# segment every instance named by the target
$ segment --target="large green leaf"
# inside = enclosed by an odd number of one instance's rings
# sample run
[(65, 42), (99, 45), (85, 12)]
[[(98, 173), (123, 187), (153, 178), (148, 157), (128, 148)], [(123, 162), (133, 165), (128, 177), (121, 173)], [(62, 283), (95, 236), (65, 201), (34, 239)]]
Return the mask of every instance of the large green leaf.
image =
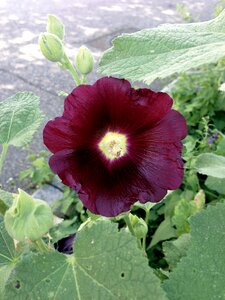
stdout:
[(3, 299), (4, 290), (6, 281), (7, 281), (15, 265), (16, 259), (16, 255), (13, 241), (6, 231), (3, 222), (1, 222), (0, 225), (0, 299)]
[(194, 215), (191, 219), (191, 246), (186, 256), (181, 261), (171, 274), (168, 280), (164, 282), (164, 287), (170, 300), (192, 300), (201, 299), (208, 300), (225, 298), (225, 286), (224, 282), (225, 276), (225, 240), (224, 236), (225, 230), (225, 204), (219, 203), (215, 206), (210, 206), (205, 210)]
[(225, 157), (220, 155), (218, 155), (211, 153), (203, 153), (198, 156), (196, 160), (195, 165), (196, 168), (199, 173), (218, 178), (225, 178)]
[(124, 34), (114, 39), (112, 48), (105, 52), (100, 62), (99, 71), (103, 74), (110, 75), (114, 75), (134, 81), (143, 81), (149, 84), (157, 78), (164, 78), (178, 72), (184, 72), (191, 68), (197, 67), (203, 64), (215, 62), (225, 55), (225, 10), (218, 17), (210, 21), (200, 23), (184, 24), (168, 24), (160, 26), (156, 28), (143, 30), (132, 34)]
[(141, 299), (162, 300), (166, 299), (165, 295), (160, 286), (159, 279), (154, 275), (152, 270), (148, 265), (147, 259), (137, 247), (135, 238), (128, 232), (124, 231), (118, 232), (117, 225), (105, 220), (97, 220), (95, 224), (91, 223), (83, 228), (77, 235), (74, 246), (75, 250), (75, 255), (66, 256), (57, 252), (52, 252), (41, 254), (26, 255), (17, 266), (15, 270), (15, 274), (6, 289), (6, 299), (52, 299), (59, 300), (63, 299), (74, 300), (72, 299), (85, 300), (95, 299), (102, 300), (119, 299), (123, 300), (128, 299)]
[(43, 115), (39, 108), (39, 98), (30, 92), (20, 92), (12, 96), (1, 102), (0, 103), (0, 144), (4, 144), (18, 146), (23, 146), (30, 142), (33, 135), (40, 125), (43, 119)]

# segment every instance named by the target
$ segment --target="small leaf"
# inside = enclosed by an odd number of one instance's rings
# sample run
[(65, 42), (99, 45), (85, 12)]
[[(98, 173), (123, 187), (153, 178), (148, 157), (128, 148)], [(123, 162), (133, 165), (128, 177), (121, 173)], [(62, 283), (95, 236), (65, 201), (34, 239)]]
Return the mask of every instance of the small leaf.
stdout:
[(203, 210), (192, 217), (190, 221), (191, 227), (191, 245), (186, 255), (171, 273), (169, 279), (165, 281), (164, 288), (170, 300), (191, 300), (202, 299), (206, 300), (219, 299), (224, 299), (225, 293), (225, 287), (224, 282), (225, 274), (225, 270), (224, 266), (225, 262), (225, 240), (224, 236), (225, 228), (225, 203), (219, 203), (215, 206), (209, 205), (207, 209)]
[(195, 166), (196, 168), (199, 173), (218, 178), (225, 178), (225, 157), (220, 155), (218, 155), (211, 153), (205, 153), (198, 155), (196, 159)]
[(172, 218), (172, 222), (175, 227), (176, 225), (176, 231), (178, 235), (180, 235), (184, 233), (188, 233), (190, 231), (189, 218), (189, 217), (200, 209), (202, 208), (200, 207), (199, 209), (196, 202), (195, 201), (191, 201), (187, 199), (184, 198), (180, 200), (176, 206), (174, 211), (174, 215)]
[(143, 81), (149, 84), (157, 78), (165, 78), (177, 72), (183, 72), (201, 65), (215, 62), (224, 57), (225, 49), (225, 31), (224, 27), (225, 17), (225, 10), (218, 17), (210, 21), (198, 23), (184, 24), (167, 24), (151, 29), (147, 29), (131, 34), (124, 34), (118, 37), (113, 40), (113, 47), (105, 52), (100, 62), (99, 70), (102, 74), (109, 75), (115, 75), (122, 78), (126, 78), (132, 81)]
[[(57, 300), (66, 299), (81, 299), (85, 300), (94, 299), (114, 300), (119, 299), (123, 300), (140, 299), (148, 299), (151, 294), (151, 300), (165, 300), (166, 296), (161, 288), (159, 279), (154, 275), (152, 270), (148, 265), (147, 259), (137, 247), (136, 241), (129, 232), (123, 231), (118, 232), (117, 224), (114, 224), (107, 220), (98, 220), (94, 224), (91, 222), (78, 232), (74, 246), (75, 251), (73, 255), (67, 256), (54, 251), (42, 254), (32, 254), (27, 255), (17, 264), (14, 275), (7, 286), (6, 299), (53, 299)], [(20, 285), (19, 289), (14, 287), (18, 281)]]
[(182, 234), (178, 239), (171, 241), (167, 241), (163, 243), (163, 250), (165, 257), (166, 260), (169, 265), (170, 270), (171, 269), (175, 268), (177, 264), (183, 256), (185, 256), (188, 249), (190, 245), (190, 235), (188, 234)]
[(152, 247), (158, 243), (158, 242), (166, 240), (171, 238), (176, 237), (176, 232), (172, 225), (171, 220), (168, 216), (164, 221), (162, 221), (155, 232), (153, 236), (149, 247)]
[(43, 119), (43, 115), (39, 108), (39, 98), (30, 92), (20, 92), (10, 97), (0, 103), (0, 144), (5, 144), (12, 145), (20, 147), (25, 145), (31, 141), (33, 135), (41, 124)]
[(133, 210), (139, 209), (140, 208), (146, 211), (149, 211), (152, 207), (156, 205), (158, 203), (148, 202), (144, 203), (146, 204), (140, 203), (138, 200), (137, 203), (136, 201), (132, 207)]

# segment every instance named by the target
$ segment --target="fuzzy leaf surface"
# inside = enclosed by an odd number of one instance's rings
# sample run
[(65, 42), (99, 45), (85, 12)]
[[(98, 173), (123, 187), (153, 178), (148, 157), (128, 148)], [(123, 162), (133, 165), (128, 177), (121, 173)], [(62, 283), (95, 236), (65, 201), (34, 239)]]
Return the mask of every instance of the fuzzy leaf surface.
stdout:
[(0, 299), (3, 299), (5, 285), (15, 265), (16, 255), (15, 250), (14, 243), (12, 239), (8, 234), (5, 229), (4, 224), (2, 221), (0, 224)]
[(30, 92), (20, 92), (12, 96), (1, 102), (0, 103), (0, 144), (4, 144), (18, 146), (16, 147), (24, 146), (30, 142), (33, 135), (41, 124), (43, 119), (43, 115), (39, 108), (39, 97)]
[(195, 165), (196, 168), (199, 173), (218, 178), (225, 178), (225, 157), (220, 155), (218, 155), (211, 153), (203, 153), (198, 156), (196, 160)]
[[(74, 254), (67, 256), (54, 251), (48, 253), (40, 254), (26, 255), (16, 267), (14, 276), (6, 289), (6, 299), (30, 299), (34, 300), (39, 299), (52, 299), (59, 300), (63, 299), (74, 300), (84, 300), (97, 299), (102, 300), (129, 299), (148, 299), (151, 294), (151, 300), (163, 300), (167, 299), (160, 285), (160, 281), (153, 273), (152, 269), (149, 268), (147, 259), (137, 247), (136, 241), (129, 232), (124, 231), (118, 232), (117, 225), (105, 220), (97, 220), (96, 223), (90, 223), (78, 232), (74, 245)], [(15, 288), (15, 283), (19, 283), (21, 288)]]
[(224, 57), (225, 49), (225, 10), (218, 17), (210, 21), (187, 24), (168, 24), (160, 26), (156, 28), (142, 30), (138, 32), (130, 34), (124, 34), (118, 37), (113, 40), (113, 47), (106, 51), (101, 59), (99, 69), (100, 73), (107, 75), (114, 75), (121, 78), (129, 79), (132, 81), (142, 81), (149, 84), (157, 78), (165, 78), (175, 73), (184, 72), (192, 68), (195, 68), (201, 65), (215, 62)]
[(215, 206), (209, 205), (207, 209), (203, 210), (199, 213), (195, 214), (190, 220), (191, 228), (191, 245), (187, 253), (187, 256), (183, 258), (176, 268), (172, 272), (168, 280), (165, 281), (164, 288), (167, 293), (169, 299), (174, 300), (192, 300), (201, 299), (208, 300), (225, 299), (225, 284), (224, 286), (225, 270), (224, 266), (225, 264), (225, 240), (224, 236), (225, 230), (225, 203), (219, 203)]

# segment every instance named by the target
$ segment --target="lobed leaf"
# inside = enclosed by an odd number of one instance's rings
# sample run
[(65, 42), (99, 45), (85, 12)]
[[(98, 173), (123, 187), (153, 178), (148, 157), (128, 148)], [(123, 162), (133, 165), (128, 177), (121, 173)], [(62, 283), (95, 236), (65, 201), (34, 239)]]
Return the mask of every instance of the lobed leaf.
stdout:
[[(25, 256), (17, 265), (15, 269), (15, 274), (6, 288), (6, 299), (53, 299), (57, 300), (66, 299), (76, 299), (80, 300), (101, 299), (107, 300), (114, 299), (142, 299), (163, 300), (167, 298), (160, 286), (160, 281), (153, 273), (152, 269), (149, 268), (147, 259), (137, 247), (135, 238), (128, 232), (124, 231), (118, 232), (117, 224), (114, 224), (106, 220), (97, 220), (96, 223), (90, 223), (78, 232), (74, 245), (75, 253), (69, 256), (64, 255), (57, 252), (51, 252), (40, 254), (30, 254)], [(15, 283), (19, 283), (20, 288), (15, 287)]]

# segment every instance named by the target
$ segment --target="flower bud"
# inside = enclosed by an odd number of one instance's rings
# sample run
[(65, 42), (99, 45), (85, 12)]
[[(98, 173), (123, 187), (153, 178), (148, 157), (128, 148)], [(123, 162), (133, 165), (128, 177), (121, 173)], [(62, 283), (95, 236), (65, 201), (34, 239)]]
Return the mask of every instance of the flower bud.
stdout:
[(205, 204), (205, 192), (202, 190), (201, 190), (195, 195), (194, 200), (195, 204), (198, 210), (200, 210), (204, 208)]
[(39, 38), (39, 41), (38, 41), (42, 54), (49, 60), (53, 62), (60, 62), (62, 59), (64, 54), (64, 50), (63, 45), (61, 41), (56, 35), (49, 33), (42, 33)]
[(23, 241), (27, 239), (34, 241), (39, 239), (45, 234), (46, 234), (53, 225), (53, 215), (51, 209), (47, 203), (41, 200), (34, 199), (23, 190), (19, 189), (19, 194), (15, 196), (14, 203), (10, 208), (6, 211), (4, 220), (6, 229), (12, 238), (18, 241)]
[(78, 70), (81, 74), (86, 75), (89, 73), (93, 70), (94, 62), (93, 57), (89, 49), (84, 46), (83, 46), (79, 48), (77, 54), (75, 58), (75, 65)]
[(146, 235), (148, 231), (148, 227), (144, 220), (141, 218), (139, 218), (135, 215), (129, 214), (130, 221), (132, 225), (135, 236), (139, 239), (144, 238)]
[(65, 30), (64, 25), (59, 18), (54, 15), (48, 15), (47, 30), (47, 32), (55, 35), (61, 40), (65, 39), (64, 38)]

